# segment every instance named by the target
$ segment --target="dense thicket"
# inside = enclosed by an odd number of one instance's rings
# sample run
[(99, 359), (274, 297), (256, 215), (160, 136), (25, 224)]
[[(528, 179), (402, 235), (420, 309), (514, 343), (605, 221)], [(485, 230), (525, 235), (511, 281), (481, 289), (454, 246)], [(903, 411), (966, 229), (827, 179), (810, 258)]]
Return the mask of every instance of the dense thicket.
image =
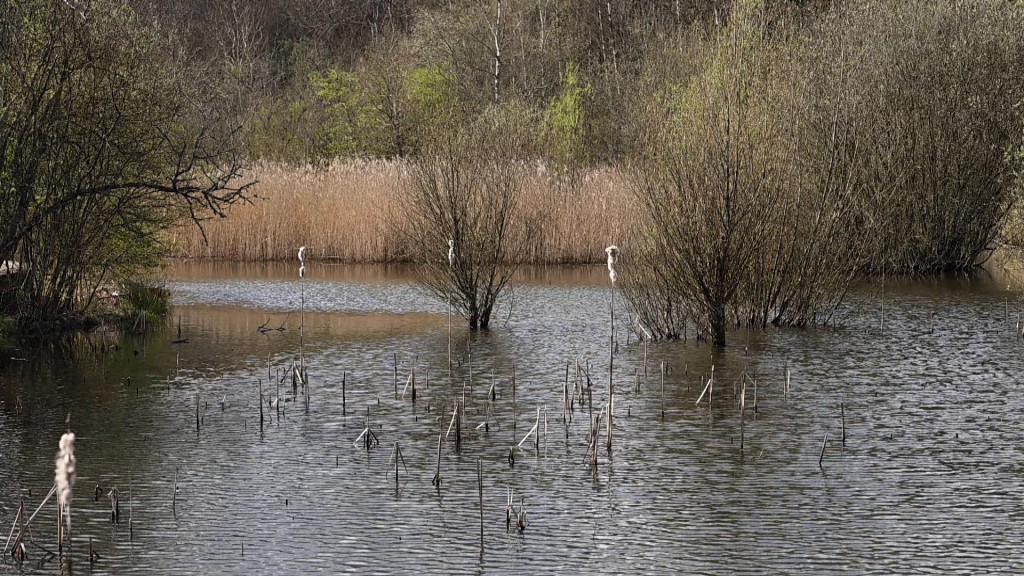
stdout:
[(219, 113), (215, 100), (203, 90), (214, 82), (196, 76), (157, 28), (145, 24), (122, 2), (99, 0), (84, 4), (57, 0), (28, 0), (0, 6), (0, 261), (9, 263), (0, 277), (0, 314), (13, 316), (25, 326), (70, 318), (87, 306), (100, 285), (127, 277), (153, 263), (162, 254), (159, 231), (183, 218), (201, 218), (245, 196), (246, 183), (238, 181), (242, 164), (234, 140), (233, 117)]

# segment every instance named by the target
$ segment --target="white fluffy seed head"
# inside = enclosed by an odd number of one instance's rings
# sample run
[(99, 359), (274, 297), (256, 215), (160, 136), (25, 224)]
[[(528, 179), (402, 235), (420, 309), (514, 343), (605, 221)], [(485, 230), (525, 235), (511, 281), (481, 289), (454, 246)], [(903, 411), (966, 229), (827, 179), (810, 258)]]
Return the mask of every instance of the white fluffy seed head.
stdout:
[(300, 263), (304, 263), (304, 259), (306, 248), (305, 246), (300, 246), (298, 253), (298, 258), (300, 262)]
[(619, 250), (616, 245), (611, 245), (605, 249), (607, 256), (607, 265), (612, 283), (615, 283), (617, 279), (617, 274), (614, 267), (616, 263)]
[(64, 433), (59, 442), (59, 450), (55, 464), (55, 481), (57, 485), (59, 502), (62, 506), (70, 503), (72, 496), (72, 490), (76, 477), (75, 472), (74, 441), (75, 436), (72, 432)]

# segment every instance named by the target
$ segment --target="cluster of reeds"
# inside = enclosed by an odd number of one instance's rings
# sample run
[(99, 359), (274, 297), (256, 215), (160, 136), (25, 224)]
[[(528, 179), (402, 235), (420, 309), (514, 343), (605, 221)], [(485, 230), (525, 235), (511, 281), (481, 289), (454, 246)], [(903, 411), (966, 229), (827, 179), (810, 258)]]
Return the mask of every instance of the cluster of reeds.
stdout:
[[(406, 259), (409, 252), (397, 230), (403, 222), (394, 220), (398, 207), (410, 197), (409, 163), (402, 161), (338, 161), (323, 167), (265, 164), (259, 167), (254, 203), (231, 206), (227, 218), (206, 220), (203, 231), (192, 225), (171, 230), (167, 236), (175, 256), (250, 261), (283, 260), (293, 257), (294, 246), (310, 245), (309, 259), (351, 262), (387, 262)], [(623, 186), (621, 173), (614, 168), (598, 167), (582, 173), (579, 178), (567, 179), (550, 174), (540, 161), (523, 173), (521, 185), (523, 210), (533, 217), (542, 217), (544, 223), (528, 241), (524, 254), (524, 263), (585, 263), (598, 261), (605, 239), (622, 237), (632, 212), (632, 199)]]
[(251, 204), (232, 206), (226, 219), (212, 219), (205, 222), (203, 231), (191, 226), (174, 229), (168, 236), (174, 254), (185, 257), (227, 259), (246, 261), (283, 260), (294, 257), (295, 246), (308, 245), (310, 259), (356, 262), (381, 262), (391, 260), (403, 251), (399, 245), (399, 238), (386, 228), (384, 215), (402, 199), (405, 190), (404, 177), (406, 163), (379, 160), (336, 162), (324, 167), (298, 167), (265, 163), (257, 169), (258, 182), (253, 190), (256, 197)]

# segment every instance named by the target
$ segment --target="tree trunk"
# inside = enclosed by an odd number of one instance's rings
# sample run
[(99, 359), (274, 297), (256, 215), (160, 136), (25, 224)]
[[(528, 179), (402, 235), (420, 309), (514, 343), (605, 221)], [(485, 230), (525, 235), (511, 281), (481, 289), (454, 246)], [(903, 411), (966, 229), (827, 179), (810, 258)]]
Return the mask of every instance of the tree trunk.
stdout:
[(718, 346), (725, 346), (726, 342), (726, 319), (725, 306), (721, 304), (713, 306), (709, 320), (713, 345)]
[(479, 327), (482, 329), (488, 329), (492, 311), (492, 306), (487, 306), (481, 311), (480, 316)]

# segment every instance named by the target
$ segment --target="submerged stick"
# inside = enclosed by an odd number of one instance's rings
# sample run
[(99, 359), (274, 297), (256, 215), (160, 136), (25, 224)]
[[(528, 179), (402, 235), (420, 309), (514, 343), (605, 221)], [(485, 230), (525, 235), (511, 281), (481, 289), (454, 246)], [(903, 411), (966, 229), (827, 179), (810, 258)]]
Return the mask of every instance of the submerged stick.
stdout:
[(343, 416), (346, 416), (346, 383), (347, 371), (343, 371), (342, 390)]

